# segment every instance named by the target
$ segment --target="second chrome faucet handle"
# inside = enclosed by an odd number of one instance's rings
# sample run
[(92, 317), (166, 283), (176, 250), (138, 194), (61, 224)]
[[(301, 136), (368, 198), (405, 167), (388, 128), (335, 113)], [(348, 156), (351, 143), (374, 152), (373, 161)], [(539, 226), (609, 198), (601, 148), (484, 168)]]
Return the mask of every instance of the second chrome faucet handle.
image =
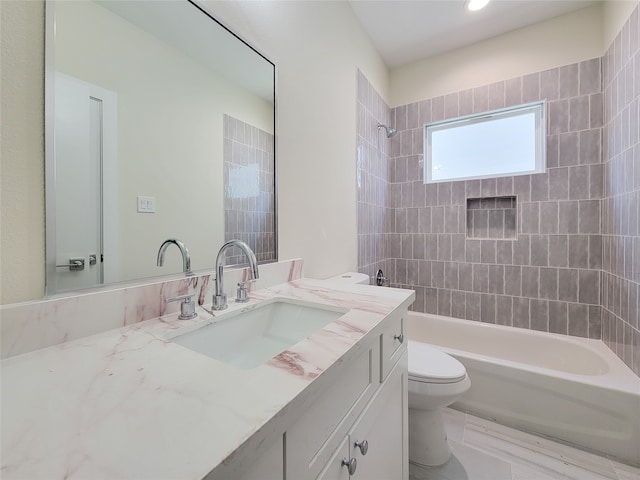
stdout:
[(182, 295), (166, 299), (166, 303), (183, 300), (181, 304), (181, 312), (178, 319), (183, 320), (189, 320), (197, 317), (197, 314), (195, 310), (195, 303), (192, 298), (195, 294), (189, 294), (185, 295)]
[(249, 301), (248, 292), (246, 284), (246, 282), (241, 282), (237, 284), (237, 293), (236, 297), (235, 302), (240, 303), (246, 303)]

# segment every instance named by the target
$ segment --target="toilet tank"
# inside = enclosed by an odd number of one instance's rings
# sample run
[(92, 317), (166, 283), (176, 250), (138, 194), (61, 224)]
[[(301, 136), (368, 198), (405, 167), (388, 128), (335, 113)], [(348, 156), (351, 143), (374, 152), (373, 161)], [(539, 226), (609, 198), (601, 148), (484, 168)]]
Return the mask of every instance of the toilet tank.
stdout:
[(344, 283), (359, 284), (363, 284), (370, 285), (370, 279), (368, 275), (363, 273), (353, 272), (345, 272), (345, 273), (332, 277), (325, 279), (328, 281)]

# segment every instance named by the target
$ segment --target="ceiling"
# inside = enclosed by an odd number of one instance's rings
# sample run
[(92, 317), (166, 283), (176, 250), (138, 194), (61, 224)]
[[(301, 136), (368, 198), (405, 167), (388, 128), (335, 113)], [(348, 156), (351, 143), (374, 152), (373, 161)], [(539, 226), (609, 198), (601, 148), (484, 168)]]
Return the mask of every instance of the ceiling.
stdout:
[(482, 10), (475, 12), (468, 12), (464, 7), (465, 0), (349, 0), (350, 5), (388, 67), (393, 68), (420, 60), (449, 51), (529, 25), (598, 3), (597, 1), (568, 0), (493, 0)]

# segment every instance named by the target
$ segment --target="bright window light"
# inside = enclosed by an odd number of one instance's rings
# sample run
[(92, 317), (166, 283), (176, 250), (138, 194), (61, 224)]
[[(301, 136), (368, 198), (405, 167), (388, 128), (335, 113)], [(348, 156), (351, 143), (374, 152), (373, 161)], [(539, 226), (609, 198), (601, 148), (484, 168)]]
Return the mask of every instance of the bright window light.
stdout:
[(424, 173), (424, 183), (538, 173), (544, 173), (546, 166), (546, 152), (545, 105), (543, 101), (516, 107), (492, 111), (424, 125), (424, 136), (426, 159)]

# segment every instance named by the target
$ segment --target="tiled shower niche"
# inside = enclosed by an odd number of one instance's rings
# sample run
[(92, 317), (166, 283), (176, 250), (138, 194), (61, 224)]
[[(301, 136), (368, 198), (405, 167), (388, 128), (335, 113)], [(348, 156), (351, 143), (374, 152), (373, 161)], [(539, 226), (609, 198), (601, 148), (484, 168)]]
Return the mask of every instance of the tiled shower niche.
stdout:
[(504, 196), (502, 197), (478, 198), (467, 198), (466, 203), (466, 228), (467, 238), (478, 239), (496, 239), (517, 240), (517, 196)]

